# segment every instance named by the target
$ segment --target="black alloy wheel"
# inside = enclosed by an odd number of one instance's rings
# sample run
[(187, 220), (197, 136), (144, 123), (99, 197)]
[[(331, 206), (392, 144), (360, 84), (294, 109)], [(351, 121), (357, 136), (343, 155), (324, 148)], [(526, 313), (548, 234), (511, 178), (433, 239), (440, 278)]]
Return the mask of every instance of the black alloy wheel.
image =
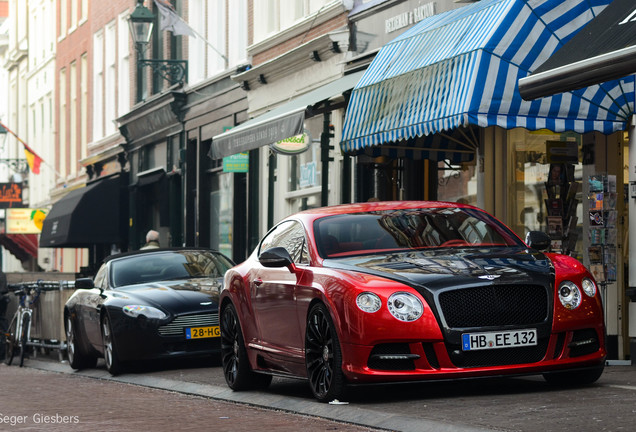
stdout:
[(225, 379), (229, 387), (236, 391), (258, 388), (263, 389), (268, 387), (271, 382), (272, 376), (253, 372), (250, 367), (242, 333), (235, 308), (232, 304), (229, 304), (222, 309), (221, 316), (221, 354), (223, 371)]
[(338, 337), (328, 310), (324, 304), (318, 303), (311, 308), (308, 317), (305, 340), (305, 354), (307, 373), (311, 389), (316, 399), (322, 402), (326, 402), (343, 397), (346, 385), (342, 365), (342, 355)]

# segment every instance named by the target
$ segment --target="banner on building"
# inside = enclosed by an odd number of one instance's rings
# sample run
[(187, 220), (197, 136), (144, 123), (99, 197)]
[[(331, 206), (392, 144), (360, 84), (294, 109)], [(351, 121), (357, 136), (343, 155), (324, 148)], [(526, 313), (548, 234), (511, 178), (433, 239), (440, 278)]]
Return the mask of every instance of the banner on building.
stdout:
[(21, 183), (0, 183), (0, 207), (5, 209), (10, 208), (20, 208), (24, 206), (22, 199), (23, 187)]
[(48, 209), (16, 208), (6, 209), (6, 218), (5, 229), (7, 234), (39, 234), (42, 229), (43, 222), (48, 212)]

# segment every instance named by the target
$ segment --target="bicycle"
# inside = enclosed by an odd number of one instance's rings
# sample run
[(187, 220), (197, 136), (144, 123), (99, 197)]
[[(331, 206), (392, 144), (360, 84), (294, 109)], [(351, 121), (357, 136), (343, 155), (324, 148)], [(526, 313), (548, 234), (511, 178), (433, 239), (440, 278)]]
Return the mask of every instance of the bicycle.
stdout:
[(28, 344), (30, 340), (31, 323), (33, 312), (33, 307), (39, 298), (41, 290), (39, 283), (34, 284), (19, 284), (9, 285), (9, 288), (19, 300), (17, 309), (5, 333), (5, 364), (12, 365), (16, 347), (20, 349), (19, 359), (19, 367), (23, 366)]

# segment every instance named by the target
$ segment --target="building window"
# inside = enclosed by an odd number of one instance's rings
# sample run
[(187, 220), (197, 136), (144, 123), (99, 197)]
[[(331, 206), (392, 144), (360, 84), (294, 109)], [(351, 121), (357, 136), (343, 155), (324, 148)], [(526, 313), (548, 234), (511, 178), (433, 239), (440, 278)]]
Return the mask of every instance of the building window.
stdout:
[(80, 63), (80, 117), (81, 115), (80, 124), (81, 159), (86, 157), (88, 137), (88, 67), (87, 54), (85, 53), (81, 56)]
[(59, 5), (59, 9), (60, 17), (59, 22), (60, 26), (59, 33), (59, 37), (62, 38), (67, 35), (68, 25), (67, 17), (68, 11), (68, 5), (67, 0), (60, 0)]
[(247, 27), (247, 6), (245, 0), (240, 0), (233, 3), (232, 7), (229, 10), (228, 21), (228, 58), (230, 65), (237, 65), (245, 62), (247, 57), (247, 34), (245, 30)]
[(75, 175), (77, 171), (78, 151), (77, 153), (78, 145), (78, 89), (77, 62), (75, 61), (70, 64), (70, 124), (70, 134), (69, 138), (70, 148), (70, 171), (71, 175)]
[[(211, 45), (207, 47), (208, 67), (208, 75), (212, 76), (225, 70), (226, 64), (221, 54), (225, 55), (226, 39), (226, 26), (225, 19), (226, 15), (225, 0), (209, 0), (208, 4), (208, 8), (211, 13), (208, 14), (208, 39)], [(234, 29), (234, 32), (239, 32), (245, 35), (247, 26), (245, 25), (239, 29)]]
[(60, 70), (59, 77), (59, 131), (58, 136), (59, 140), (58, 144), (59, 154), (59, 164), (58, 168), (63, 178), (66, 177), (67, 173), (66, 158), (67, 145), (66, 147), (67, 137), (67, 127), (66, 123), (67, 117), (67, 101), (66, 69), (64, 68)]
[(118, 68), (118, 96), (117, 101), (118, 105), (117, 116), (122, 116), (130, 110), (130, 57), (129, 40), (128, 17), (129, 13), (125, 12), (118, 17), (118, 48), (117, 52), (118, 58), (117, 64)]
[(116, 117), (117, 74), (116, 59), (116, 23), (113, 21), (106, 25), (105, 32), (105, 74), (104, 85), (107, 90), (104, 94), (104, 136), (112, 135), (116, 130), (114, 121)]
[(104, 74), (103, 51), (103, 32), (101, 31), (94, 35), (93, 52), (94, 53), (93, 64), (94, 73), (93, 80), (93, 140), (95, 141), (100, 139), (104, 136), (103, 121), (103, 92)]
[(267, 38), (296, 24), (313, 13), (317, 12), (332, 0), (265, 0), (254, 2), (254, 16), (263, 18), (258, 20), (254, 20), (254, 42), (257, 43)]
[(73, 30), (77, 27), (78, 19), (78, 6), (79, 8), (78, 1), (80, 0), (70, 0), (71, 2), (71, 7), (70, 14), (71, 12), (70, 22), (71, 30)]

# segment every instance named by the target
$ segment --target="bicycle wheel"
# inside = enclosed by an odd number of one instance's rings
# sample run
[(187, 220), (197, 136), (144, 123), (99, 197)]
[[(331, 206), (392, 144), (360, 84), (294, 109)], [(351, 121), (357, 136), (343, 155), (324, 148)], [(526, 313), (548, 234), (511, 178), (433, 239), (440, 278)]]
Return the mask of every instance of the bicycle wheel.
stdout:
[(17, 318), (18, 317), (14, 316), (5, 334), (5, 354), (4, 361), (6, 365), (11, 365), (13, 360), (14, 354), (14, 350), (16, 345), (17, 329)]
[(20, 359), (19, 366), (22, 367), (24, 363), (24, 359), (26, 355), (28, 338), (30, 323), (30, 316), (25, 314), (22, 321), (22, 331), (20, 335)]

